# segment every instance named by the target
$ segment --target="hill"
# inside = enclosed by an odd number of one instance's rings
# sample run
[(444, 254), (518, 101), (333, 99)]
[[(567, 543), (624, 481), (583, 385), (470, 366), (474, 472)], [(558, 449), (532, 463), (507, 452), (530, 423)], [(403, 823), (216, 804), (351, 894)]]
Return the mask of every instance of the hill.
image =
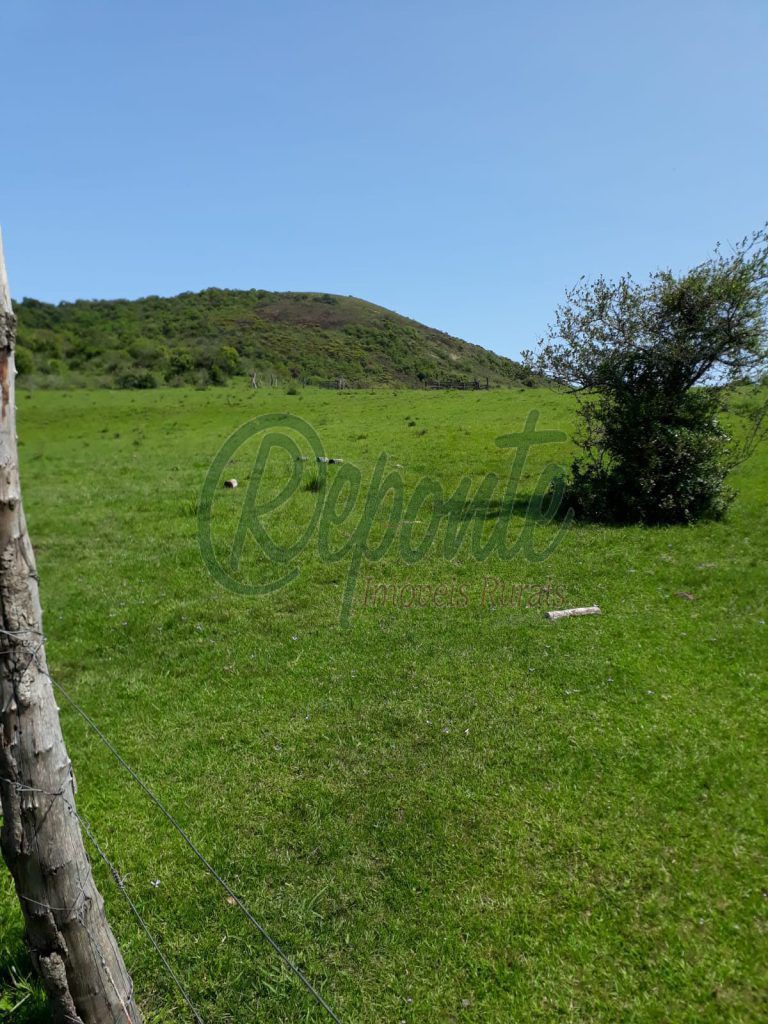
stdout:
[(303, 380), (311, 382), (340, 377), (359, 383), (416, 386), (427, 378), (489, 379), (493, 385), (531, 383), (530, 374), (518, 363), (361, 299), (327, 294), (210, 289), (197, 293), (183, 293), (170, 299), (153, 296), (136, 300), (79, 301), (54, 305), (27, 298), (17, 305), (19, 346), (17, 360), (22, 383), (51, 387), (81, 384), (148, 388), (159, 384), (222, 383), (230, 376), (255, 371), (262, 380)]

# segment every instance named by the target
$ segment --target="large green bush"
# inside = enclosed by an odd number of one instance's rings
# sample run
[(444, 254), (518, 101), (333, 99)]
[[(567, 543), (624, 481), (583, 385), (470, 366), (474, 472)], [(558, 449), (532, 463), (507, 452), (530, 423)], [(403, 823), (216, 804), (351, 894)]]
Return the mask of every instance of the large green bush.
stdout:
[(584, 518), (615, 522), (675, 523), (722, 517), (734, 494), (726, 482), (729, 471), (749, 454), (765, 432), (767, 401), (739, 404), (746, 427), (737, 443), (720, 423), (731, 396), (753, 386), (758, 392), (768, 364), (766, 301), (768, 297), (768, 235), (764, 230), (743, 241), (726, 257), (718, 249), (713, 257), (680, 277), (667, 270), (653, 274), (643, 286), (626, 276), (615, 283), (601, 278), (596, 283), (583, 282), (569, 292), (537, 354), (525, 353), (530, 369), (582, 394), (580, 454), (574, 462), (565, 487), (566, 503)]
[(702, 517), (721, 518), (734, 494), (725, 482), (732, 465), (732, 440), (722, 427), (718, 418), (719, 396), (714, 391), (690, 391), (682, 397), (674, 415), (668, 415), (643, 401), (646, 396), (634, 396), (624, 402), (611, 394), (587, 406), (583, 414), (588, 427), (582, 446), (582, 455), (574, 461), (566, 493), (569, 504), (584, 518), (617, 522), (640, 521), (650, 523), (692, 522)]

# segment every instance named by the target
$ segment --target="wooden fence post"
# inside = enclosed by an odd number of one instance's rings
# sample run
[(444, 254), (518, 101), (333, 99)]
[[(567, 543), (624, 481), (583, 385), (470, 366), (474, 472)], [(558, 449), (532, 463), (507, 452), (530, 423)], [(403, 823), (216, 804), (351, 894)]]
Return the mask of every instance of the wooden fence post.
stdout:
[(47, 991), (56, 1024), (142, 1024), (133, 996), (132, 983), (104, 913), (103, 902), (94, 882), (75, 808), (73, 775), (63, 740), (51, 681), (47, 671), (35, 561), (22, 509), (16, 437), (14, 348), (16, 323), (11, 304), (0, 237), (0, 791), (3, 819), (0, 846), (13, 878), (25, 922), (25, 938), (35, 966)]

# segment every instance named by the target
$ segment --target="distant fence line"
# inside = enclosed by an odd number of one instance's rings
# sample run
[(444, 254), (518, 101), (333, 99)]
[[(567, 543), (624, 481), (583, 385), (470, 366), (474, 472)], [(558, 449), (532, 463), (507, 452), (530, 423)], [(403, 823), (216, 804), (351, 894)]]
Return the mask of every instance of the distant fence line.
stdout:
[[(491, 385), (487, 377), (485, 381), (452, 379), (438, 380), (426, 380), (420, 385), (427, 389), (458, 390), (489, 390)], [(342, 377), (335, 379), (316, 382), (316, 387), (339, 390), (361, 388), (370, 388), (377, 385), (367, 381), (352, 381)]]
[(345, 389), (367, 389), (386, 386), (381, 382), (361, 380), (351, 380), (342, 377), (329, 380), (317, 380), (313, 378), (306, 378), (299, 376), (292, 376), (287, 379), (271, 374), (260, 376), (255, 373), (251, 375), (251, 387), (255, 389), (262, 387), (280, 387), (285, 385), (307, 387), (315, 387), (340, 390)]
[(340, 390), (354, 389), (369, 390), (379, 388), (386, 388), (391, 386), (389, 382), (378, 380), (366, 380), (364, 379), (352, 380), (342, 377), (326, 380), (317, 380), (310, 378), (302, 382), (304, 386), (313, 386), (325, 389)]
[(480, 381), (476, 379), (471, 381), (457, 379), (435, 380), (425, 380), (424, 385), (425, 389), (440, 390), (489, 390), (491, 386), (487, 377), (484, 382)]
[[(325, 380), (318, 380), (310, 378), (293, 377), (287, 381), (274, 375), (266, 375), (262, 378), (253, 373), (251, 380), (251, 387), (258, 388), (263, 386), (272, 387), (279, 387), (287, 383), (291, 385), (304, 387), (313, 386), (323, 389), (338, 390), (384, 388), (390, 386), (387, 382), (364, 380), (352, 380), (342, 377)], [(444, 380), (428, 379), (411, 386), (415, 388), (422, 387), (429, 390), (490, 390), (491, 385), (488, 377), (483, 381), (477, 379), (473, 380), (466, 380), (449, 378)]]

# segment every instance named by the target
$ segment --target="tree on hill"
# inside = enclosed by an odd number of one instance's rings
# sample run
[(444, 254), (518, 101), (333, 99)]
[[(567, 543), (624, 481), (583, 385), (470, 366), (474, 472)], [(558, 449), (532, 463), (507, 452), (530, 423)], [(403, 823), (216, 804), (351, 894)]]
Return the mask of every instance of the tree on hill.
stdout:
[(432, 379), (459, 375), (467, 379), (488, 377), (498, 386), (521, 384), (530, 377), (520, 364), (359, 299), (299, 293), (212, 289), (165, 298), (64, 302), (54, 305), (27, 298), (16, 306), (22, 387), (41, 387), (82, 385), (133, 387), (221, 384), (235, 376), (256, 370), (261, 380), (330, 379), (342, 376), (350, 380), (393, 385), (418, 386), (421, 374)]
[[(718, 247), (711, 258), (678, 277), (669, 270), (654, 272), (644, 285), (627, 275), (615, 282), (600, 278), (594, 283), (583, 280), (567, 294), (536, 353), (523, 353), (527, 365), (535, 372), (582, 394), (580, 456), (574, 461), (566, 487), (566, 499), (583, 518), (619, 522), (675, 523), (722, 517), (733, 495), (725, 482), (730, 471), (752, 452), (766, 431), (766, 400), (760, 388), (768, 369), (768, 234), (764, 228), (741, 241), (726, 255)], [(719, 418), (727, 410), (741, 413), (746, 428), (737, 444)]]

